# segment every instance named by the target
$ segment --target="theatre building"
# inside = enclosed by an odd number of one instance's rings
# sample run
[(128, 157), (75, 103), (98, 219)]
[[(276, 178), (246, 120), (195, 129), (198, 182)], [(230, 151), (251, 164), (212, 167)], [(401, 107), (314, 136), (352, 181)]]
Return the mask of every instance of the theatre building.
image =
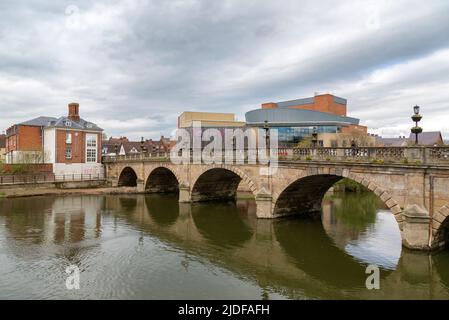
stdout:
[(84, 120), (80, 116), (78, 103), (70, 103), (68, 106), (68, 115), (57, 118), (44, 116), (16, 124), (7, 129), (6, 146), (6, 162), (11, 164), (32, 163), (39, 163), (52, 164), (53, 168), (53, 172), (57, 175), (80, 174), (90, 174), (95, 175), (103, 173), (103, 167), (101, 163), (101, 148), (102, 134), (103, 130), (94, 123)]
[(354, 141), (359, 145), (369, 146), (370, 145), (375, 145), (375, 138), (368, 134), (367, 127), (359, 124), (359, 119), (347, 116), (347, 100), (330, 94), (321, 94), (313, 97), (279, 102), (275, 102), (263, 103), (260, 109), (253, 110), (246, 113), (246, 125), (250, 127), (266, 127), (278, 129), (279, 146), (291, 147), (296, 146), (304, 140), (310, 139), (315, 131), (318, 136), (318, 145), (323, 147), (346, 147), (351, 145)]

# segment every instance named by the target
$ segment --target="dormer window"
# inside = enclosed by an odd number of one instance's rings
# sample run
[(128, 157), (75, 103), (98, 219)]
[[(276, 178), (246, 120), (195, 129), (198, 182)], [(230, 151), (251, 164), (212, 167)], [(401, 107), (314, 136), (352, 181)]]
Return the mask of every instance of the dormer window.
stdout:
[(72, 126), (72, 122), (68, 120), (65, 121), (65, 126), (67, 127), (71, 127)]

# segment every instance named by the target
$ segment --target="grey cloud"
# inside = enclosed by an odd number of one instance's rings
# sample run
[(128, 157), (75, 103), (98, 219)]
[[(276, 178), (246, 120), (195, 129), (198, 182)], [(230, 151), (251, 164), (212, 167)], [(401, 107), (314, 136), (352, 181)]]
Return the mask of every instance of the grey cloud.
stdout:
[[(379, 7), (380, 22), (377, 29), (366, 29), (362, 16), (366, 14), (359, 1), (340, 2), (328, 1), (318, 4), (314, 1), (283, 1), (281, 5), (271, 1), (89, 1), (59, 2), (39, 0), (35, 1), (1, 1), (0, 6), (0, 127), (5, 128), (21, 117), (30, 118), (45, 110), (50, 116), (65, 113), (65, 105), (72, 100), (80, 101), (83, 115), (100, 122), (122, 121), (124, 126), (104, 126), (109, 135), (169, 135), (176, 124), (177, 115), (186, 110), (203, 110), (236, 112), (241, 119), (245, 111), (259, 107), (260, 103), (312, 95), (314, 91), (328, 90), (349, 99), (350, 113), (362, 116), (379, 129), (407, 123), (410, 100), (403, 92), (408, 88), (429, 87), (421, 94), (422, 103), (432, 105), (426, 116), (434, 120), (446, 107), (448, 96), (443, 92), (435, 98), (434, 89), (440, 83), (449, 83), (447, 73), (437, 71), (449, 67), (449, 61), (435, 70), (421, 69), (416, 77), (401, 78), (395, 83), (366, 83), (363, 90), (354, 90), (354, 84), (368, 77), (372, 72), (415, 61), (449, 47), (449, 4), (445, 1), (432, 1), (432, 4), (407, 1), (383, 4), (368, 2), (375, 8)], [(81, 29), (66, 29), (66, 7), (73, 4), (79, 6)], [(317, 50), (311, 43), (322, 38), (330, 42)], [(388, 117), (379, 115), (380, 110), (389, 111)], [(283, 60), (290, 50), (296, 54)], [(131, 129), (125, 124), (134, 122), (136, 126)], [(10, 113), (11, 106), (18, 112)], [(445, 130), (443, 125), (434, 128)]]

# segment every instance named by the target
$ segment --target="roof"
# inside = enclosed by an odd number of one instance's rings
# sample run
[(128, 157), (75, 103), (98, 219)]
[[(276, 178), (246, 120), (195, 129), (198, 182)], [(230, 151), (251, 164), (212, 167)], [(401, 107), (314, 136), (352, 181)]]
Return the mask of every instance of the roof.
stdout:
[(58, 118), (41, 116), (42, 117), (35, 118), (31, 120), (26, 121), (21, 123), (19, 123), (19, 125), (36, 126), (46, 126), (52, 121), (56, 121), (57, 119)]
[(247, 125), (259, 126), (264, 124), (264, 120), (269, 122), (271, 126), (323, 126), (327, 125), (329, 126), (359, 124), (359, 119), (331, 114), (329, 113), (303, 109), (281, 108), (277, 108), (273, 109), (258, 109), (250, 111), (245, 114)]
[[(103, 150), (103, 154), (115, 154), (116, 150), (114, 149), (117, 144), (117, 151), (120, 153), (122, 146), (126, 155), (134, 153), (141, 153), (141, 141), (130, 141), (126, 138), (110, 138), (109, 140), (103, 141), (102, 146)], [(166, 138), (161, 137), (161, 140), (157, 141), (151, 140), (144, 140), (144, 146), (148, 152), (166, 152), (170, 150), (170, 145), (165, 142)]]
[(4, 134), (0, 134), (0, 148), (6, 148), (6, 135)]
[(69, 129), (67, 128), (75, 129), (97, 131), (104, 131), (95, 124), (87, 121), (81, 118), (79, 121), (75, 121), (64, 116), (64, 117), (57, 118), (51, 117), (42, 116), (37, 118), (20, 123), (17, 125), (36, 126), (50, 128), (55, 127)]
[(405, 138), (388, 138), (376, 137), (376, 140), (377, 144), (388, 147), (400, 147), (407, 146), (409, 141), (409, 139)]
[[(418, 144), (421, 145), (429, 145), (427, 146), (436, 145), (440, 145), (444, 143), (442, 137), (441, 132), (437, 131), (435, 132), (423, 132), (418, 135)], [(409, 137), (410, 142), (411, 141), (415, 141), (415, 134), (411, 133)]]

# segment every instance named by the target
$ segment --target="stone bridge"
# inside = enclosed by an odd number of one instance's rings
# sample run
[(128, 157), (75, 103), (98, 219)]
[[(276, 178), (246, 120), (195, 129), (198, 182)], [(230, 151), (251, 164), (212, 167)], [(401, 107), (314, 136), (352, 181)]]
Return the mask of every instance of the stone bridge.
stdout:
[(449, 163), (423, 163), (416, 161), (412, 164), (404, 161), (397, 163), (390, 161), (367, 161), (363, 158), (356, 161), (308, 158), (304, 160), (298, 159), (283, 160), (280, 156), (277, 169), (270, 175), (260, 173), (267, 170), (267, 165), (257, 164), (226, 165), (222, 164), (173, 164), (167, 157), (137, 156), (129, 157), (104, 157), (107, 178), (113, 186), (122, 186), (135, 187), (137, 192), (179, 192), (179, 202), (215, 201), (235, 199), (239, 186), (251, 191), (256, 203), (257, 218), (278, 218), (291, 215), (308, 215), (315, 216), (320, 213), (322, 200), (326, 192), (337, 182), (343, 178), (348, 178), (365, 186), (377, 195), (393, 214), (401, 231), (403, 245), (408, 248), (423, 250), (442, 248), (449, 239)]

